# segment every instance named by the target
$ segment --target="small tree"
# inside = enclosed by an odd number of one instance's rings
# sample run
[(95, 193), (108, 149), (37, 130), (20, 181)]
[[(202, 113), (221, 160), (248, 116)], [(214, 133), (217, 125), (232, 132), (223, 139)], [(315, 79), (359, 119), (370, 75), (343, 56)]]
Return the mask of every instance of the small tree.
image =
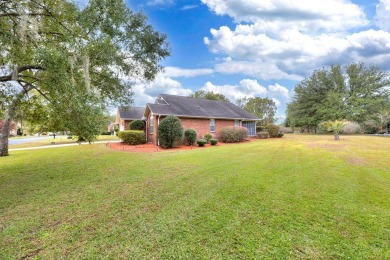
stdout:
[(179, 118), (173, 115), (168, 115), (166, 118), (161, 121), (157, 131), (157, 137), (159, 141), (160, 146), (164, 148), (170, 148), (177, 147), (182, 143), (183, 139), (183, 128), (181, 124), (181, 122)]
[(326, 131), (333, 132), (334, 134), (334, 138), (335, 140), (339, 140), (339, 134), (342, 130), (345, 125), (349, 124), (349, 122), (344, 120), (342, 121), (337, 120), (333, 121), (329, 120), (320, 124), (328, 130)]
[(188, 143), (188, 145), (192, 146), (195, 142), (197, 138), (197, 134), (195, 130), (193, 129), (187, 129), (184, 134), (186, 142)]
[(145, 124), (146, 123), (142, 120), (135, 120), (129, 123), (129, 129), (132, 130), (144, 130)]

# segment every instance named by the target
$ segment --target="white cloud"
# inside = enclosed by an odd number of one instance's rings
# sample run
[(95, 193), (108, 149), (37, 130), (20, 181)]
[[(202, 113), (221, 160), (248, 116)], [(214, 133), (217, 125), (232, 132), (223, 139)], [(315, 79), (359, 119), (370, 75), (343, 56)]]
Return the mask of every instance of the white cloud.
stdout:
[(167, 77), (194, 77), (204, 75), (208, 75), (213, 73), (215, 71), (212, 69), (207, 68), (195, 69), (184, 69), (177, 67), (166, 67), (165, 70), (164, 75)]
[(390, 32), (390, 0), (380, 0), (378, 5), (376, 7), (376, 14), (377, 24), (382, 30)]
[(198, 7), (198, 5), (187, 5), (183, 6), (180, 10), (190, 10)]
[(282, 71), (278, 68), (276, 64), (269, 63), (261, 61), (235, 61), (227, 60), (227, 61), (220, 63), (215, 66), (215, 70), (220, 73), (227, 74), (242, 74), (265, 80), (274, 79), (282, 79), (301, 80), (302, 78), (301, 76), (287, 73)]
[(236, 21), (237, 25), (233, 29), (226, 26), (210, 29), (211, 37), (204, 37), (204, 42), (212, 53), (225, 55), (221, 62), (215, 66), (216, 71), (225, 74), (234, 74), (238, 73), (265, 80), (276, 79), (300, 80), (309, 74), (312, 70), (333, 64), (344, 64), (354, 62), (365, 62), (374, 64), (385, 70), (390, 68), (389, 60), (390, 52), (390, 0), (380, 0), (378, 5), (376, 18), (381, 30), (363, 30), (369, 23), (362, 8), (348, 0), (266, 0), (262, 1), (256, 0), (239, 1), (235, 0), (201, 0), (212, 11), (219, 15), (228, 15)]
[(246, 97), (265, 96), (267, 93), (267, 89), (259, 84), (256, 80), (246, 79), (242, 79), (238, 85), (215, 85), (211, 82), (207, 82), (201, 89), (207, 91), (211, 91), (222, 94), (227, 97), (230, 101), (234, 102), (239, 99)]
[(147, 4), (147, 5), (151, 6), (158, 5), (169, 5), (174, 3), (174, 0), (150, 0), (152, 1), (148, 1)]
[(287, 99), (289, 98), (289, 90), (285, 87), (282, 86), (277, 83), (274, 85), (270, 85), (268, 86), (268, 90), (271, 92), (280, 93), (281, 95)]
[[(368, 24), (363, 11), (358, 5), (354, 4), (347, 0), (293, 0), (295, 1), (287, 0), (247, 0), (243, 1), (231, 0), (202, 0), (202, 3), (206, 4), (212, 11), (219, 15), (229, 15), (237, 22), (261, 23), (266, 27), (272, 26), (282, 28), (298, 28), (303, 31), (332, 30), (341, 30), (361, 26)], [(270, 20), (273, 22), (267, 24)]]
[(143, 84), (139, 82), (133, 87), (134, 97), (134, 101), (135, 105), (139, 106), (143, 106), (147, 103), (153, 103), (155, 99), (159, 94), (163, 94), (180, 95), (186, 96), (192, 93), (191, 89), (186, 89), (182, 87), (181, 83), (170, 78), (160, 74), (156, 78), (154, 81), (148, 84)]
[(388, 59), (390, 52), (390, 32), (370, 30), (349, 34), (345, 33), (321, 34), (312, 36), (295, 29), (288, 29), (280, 31), (277, 35), (272, 32), (264, 32), (257, 23), (249, 25), (239, 25), (233, 30), (225, 26), (211, 30), (212, 40), (206, 37), (204, 41), (212, 52), (224, 54), (228, 56), (230, 60), (216, 65), (216, 71), (230, 74), (241, 73), (261, 79), (285, 79), (300, 80), (301, 76), (305, 76), (314, 69), (333, 64), (342, 64), (361, 61), (372, 62), (385, 70), (389, 68)]
[(278, 99), (274, 98), (270, 98), (275, 102), (276, 107), (278, 107), (282, 104), (281, 103)]

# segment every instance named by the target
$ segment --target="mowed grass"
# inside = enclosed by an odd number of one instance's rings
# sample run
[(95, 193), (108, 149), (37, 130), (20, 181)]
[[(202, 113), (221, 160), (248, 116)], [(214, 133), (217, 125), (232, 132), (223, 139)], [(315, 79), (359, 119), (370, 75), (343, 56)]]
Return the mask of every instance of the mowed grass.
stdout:
[(12, 152), (10, 157), (0, 158), (0, 259), (17, 258), (117, 258), (132, 259), (169, 258), (174, 259), (285, 258), (390, 259), (390, 138), (358, 136), (342, 136), (339, 142), (333, 141), (331, 136), (287, 135), (281, 139), (259, 140), (247, 143), (176, 152), (144, 153), (137, 154), (111, 150), (103, 145), (90, 145), (62, 148)]

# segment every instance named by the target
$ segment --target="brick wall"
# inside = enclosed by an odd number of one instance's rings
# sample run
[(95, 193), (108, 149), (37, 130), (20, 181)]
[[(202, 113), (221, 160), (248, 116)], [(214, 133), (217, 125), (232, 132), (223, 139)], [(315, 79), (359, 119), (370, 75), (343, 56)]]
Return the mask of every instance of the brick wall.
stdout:
[(120, 119), (119, 122), (119, 126), (123, 125), (124, 126), (124, 130), (129, 130), (129, 123), (133, 120), (128, 120)]
[[(194, 129), (197, 133), (198, 138), (203, 138), (204, 134), (208, 132), (211, 133), (214, 138), (218, 138), (219, 132), (222, 128), (229, 126), (235, 126), (235, 120), (229, 120), (215, 119), (215, 132), (210, 132), (210, 119), (185, 118), (180, 118), (182, 125), (184, 130), (190, 128)], [(154, 127), (152, 134), (150, 131), (150, 115), (149, 113), (146, 125), (147, 129), (147, 142), (150, 143), (157, 144), (156, 136), (157, 136), (158, 121), (162, 121), (165, 117), (161, 116), (158, 120), (158, 116), (153, 115)]]
[(234, 120), (229, 120), (215, 119), (215, 132), (210, 132), (210, 119), (206, 119), (186, 118), (181, 118), (182, 125), (184, 129), (185, 130), (189, 128), (190, 128), (194, 129), (197, 133), (198, 138), (203, 138), (203, 137), (207, 132), (211, 134), (212, 134), (213, 138), (218, 138), (219, 131), (223, 128), (229, 126), (234, 126)]

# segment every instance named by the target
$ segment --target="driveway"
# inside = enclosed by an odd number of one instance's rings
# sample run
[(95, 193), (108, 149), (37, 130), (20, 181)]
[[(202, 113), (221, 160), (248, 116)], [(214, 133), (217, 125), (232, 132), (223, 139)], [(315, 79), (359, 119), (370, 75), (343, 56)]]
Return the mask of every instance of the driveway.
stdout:
[[(27, 143), (35, 142), (44, 140), (53, 139), (53, 136), (42, 136), (40, 137), (35, 137), (17, 138), (9, 138), (9, 145), (11, 145)], [(58, 137), (59, 136), (56, 136), (56, 140)]]

